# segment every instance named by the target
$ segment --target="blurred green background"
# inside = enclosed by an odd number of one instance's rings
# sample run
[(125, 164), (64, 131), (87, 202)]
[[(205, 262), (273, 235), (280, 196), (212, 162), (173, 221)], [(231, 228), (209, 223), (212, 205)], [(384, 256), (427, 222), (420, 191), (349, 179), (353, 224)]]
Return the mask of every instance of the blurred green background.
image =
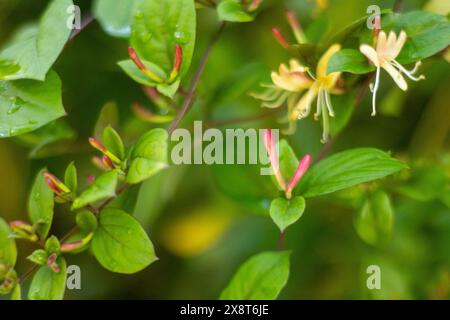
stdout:
[[(357, 147), (375, 147), (392, 152), (395, 156), (408, 162), (412, 170), (385, 183), (395, 210), (395, 224), (392, 238), (379, 245), (370, 246), (359, 238), (353, 226), (360, 195), (370, 191), (373, 185), (364, 186), (309, 201), (304, 217), (287, 232), (286, 247), (292, 250), (290, 279), (280, 299), (354, 299), (377, 298), (400, 299), (446, 299), (450, 297), (450, 138), (450, 63), (436, 56), (425, 61), (421, 70), (428, 78), (423, 82), (411, 84), (411, 89), (404, 95), (385, 74), (379, 98), (380, 116), (370, 118), (370, 94), (366, 93), (364, 100), (356, 109), (348, 125), (331, 146), (331, 152)], [(268, 201), (240, 201), (229, 190), (240, 184), (239, 178), (242, 167), (173, 166), (168, 170), (151, 179), (134, 191), (137, 199), (133, 214), (145, 227), (156, 248), (159, 261), (136, 275), (118, 275), (104, 270), (88, 252), (67, 258), (69, 264), (80, 265), (82, 276), (82, 290), (67, 290), (66, 299), (216, 299), (238, 267), (249, 257), (262, 251), (275, 250), (279, 234), (277, 228), (267, 216)], [(127, 56), (128, 41), (109, 37), (94, 20), (63, 52), (54, 68), (62, 79), (64, 105), (68, 114), (64, 120), (73, 130), (74, 136), (62, 144), (56, 144), (37, 155), (30, 154), (33, 137), (0, 140), (0, 213), (6, 220), (19, 219), (26, 220), (26, 201), (31, 182), (38, 170), (43, 166), (60, 175), (70, 161), (75, 160), (82, 178), (98, 173), (90, 162), (91, 153), (86, 138), (92, 134), (102, 107), (108, 103), (117, 105), (118, 129), (127, 141), (132, 141), (152, 126), (134, 117), (130, 107), (135, 101), (152, 108), (140, 86), (127, 77), (115, 63)], [(315, 1), (297, 0), (274, 1), (252, 23), (229, 25), (213, 52), (198, 90), (198, 100), (183, 124), (189, 126), (193, 120), (217, 121), (261, 114), (260, 103), (246, 94), (230, 95), (230, 89), (249, 74), (256, 77), (251, 86), (255, 87), (283, 62), (288, 62), (289, 56), (271, 37), (271, 27), (277, 25), (289, 35), (284, 15), (286, 7), (295, 10), (305, 30), (313, 24), (331, 33), (365, 15), (368, 5), (376, 4), (383, 8), (392, 8), (394, 1), (330, 0), (327, 9), (319, 10)], [(1, 0), (0, 5), (0, 47), (21, 24), (37, 19), (46, 4), (46, 0)], [(296, 133), (288, 138), (299, 156), (307, 152), (317, 156), (322, 150), (320, 125), (311, 119), (299, 123)], [(195, 68), (207, 41), (218, 25), (215, 11), (203, 9), (198, 12), (197, 46), (191, 73)], [(74, 224), (74, 215), (58, 205), (55, 215), (54, 234), (61, 236)], [(382, 269), (382, 290), (371, 291), (366, 288), (366, 267), (375, 264)], [(22, 274), (31, 265), (25, 259), (34, 247), (19, 241), (20, 258), (16, 269)], [(237, 126), (261, 128), (278, 126), (275, 119), (242, 123)], [(405, 1), (404, 11), (425, 8), (435, 10), (427, 1)], [(85, 13), (90, 10), (91, 1), (75, 1)]]

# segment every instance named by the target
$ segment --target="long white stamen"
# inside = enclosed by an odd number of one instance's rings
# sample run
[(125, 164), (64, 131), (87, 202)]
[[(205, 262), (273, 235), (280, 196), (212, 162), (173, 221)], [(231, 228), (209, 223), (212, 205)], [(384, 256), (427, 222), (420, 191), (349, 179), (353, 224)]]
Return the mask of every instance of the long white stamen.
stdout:
[(314, 115), (314, 119), (317, 120), (318, 120), (321, 114), (321, 110), (323, 101), (322, 98), (324, 89), (320, 87), (317, 99), (317, 104), (316, 113)]
[(373, 89), (372, 105), (373, 109), (372, 112), (372, 116), (376, 116), (376, 104), (377, 92), (379, 87), (380, 73), (380, 67), (377, 67), (376, 73), (376, 77), (375, 82)]
[(325, 109), (326, 108), (324, 104), (322, 106), (323, 111), (322, 109), (323, 128), (323, 134), (321, 142), (325, 144), (328, 140), (329, 132), (329, 121), (328, 114)]
[(336, 116), (335, 115), (332, 105), (329, 92), (325, 90), (324, 91), (324, 95), (327, 108), (330, 116), (332, 117)]
[(416, 63), (416, 67), (412, 70), (410, 71), (408, 70), (395, 60), (394, 61), (393, 59), (392, 64), (396, 67), (402, 72), (409, 78), (414, 81), (418, 81), (426, 79), (424, 78), (426, 77), (422, 75), (418, 77), (413, 76), (414, 73), (417, 72), (418, 67)]

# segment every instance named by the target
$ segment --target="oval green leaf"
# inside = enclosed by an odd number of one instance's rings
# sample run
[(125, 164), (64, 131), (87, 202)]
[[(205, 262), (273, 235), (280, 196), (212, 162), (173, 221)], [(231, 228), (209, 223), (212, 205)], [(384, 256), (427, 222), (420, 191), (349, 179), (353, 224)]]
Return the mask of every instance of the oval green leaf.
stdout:
[(47, 169), (43, 169), (38, 172), (33, 185), (28, 202), (28, 211), (31, 222), (36, 226), (37, 233), (38, 233), (41, 239), (45, 239), (47, 236), (51, 226), (53, 218), (54, 208), (54, 195), (52, 190), (48, 186), (45, 181), (43, 174)]
[(271, 204), (270, 211), (270, 215), (275, 224), (277, 225), (281, 232), (282, 232), (288, 227), (298, 221), (302, 216), (305, 209), (305, 199), (302, 197), (296, 197), (288, 201), (287, 199), (281, 198), (274, 199)]
[(379, 179), (395, 173), (409, 167), (404, 163), (391, 157), (387, 153), (377, 149), (369, 148), (361, 148), (359, 149), (354, 149), (335, 154), (322, 161), (309, 170), (299, 183), (298, 188), (299, 192), (296, 194), (301, 194), (305, 197), (312, 197), (327, 194), (354, 186), (363, 183)]
[(164, 70), (167, 75), (172, 71), (174, 60), (174, 51), (177, 44), (181, 45), (183, 50), (183, 60), (180, 72), (180, 76), (184, 76), (190, 67), (195, 45), (196, 31), (196, 19), (195, 2), (192, 0), (141, 0), (136, 9), (132, 24), (131, 46), (136, 50), (141, 59), (152, 63)]
[(151, 177), (160, 171), (168, 167), (168, 134), (166, 130), (157, 128), (158, 129), (152, 129), (141, 137), (136, 144), (132, 152), (130, 159), (130, 165), (127, 176), (127, 182), (131, 184), (136, 184)]
[(115, 169), (111, 171), (107, 172), (97, 178), (92, 185), (89, 186), (79, 197), (75, 199), (72, 206), (72, 210), (79, 209), (97, 201), (98, 201), (112, 197), (116, 194), (116, 190), (118, 178), (118, 173)]
[(0, 54), (0, 60), (13, 61), (19, 68), (19, 70), (12, 69), (13, 72), (9, 74), (0, 69), (1, 80), (33, 79), (43, 81), (51, 67), (58, 57), (63, 49), (72, 31), (67, 25), (70, 16), (67, 11), (73, 4), (72, 0), (54, 0), (51, 1), (41, 18), (38, 24), (32, 25), (28, 25), (18, 31), (11, 41), (7, 44), (5, 49)]
[(52, 71), (48, 73), (45, 82), (31, 80), (5, 81), (0, 81), (0, 138), (16, 136), (36, 130), (44, 125), (65, 115), (65, 111), (62, 104), (61, 91), (61, 82), (56, 72)]
[(242, 265), (234, 276), (229, 284), (220, 295), (220, 300), (271, 300), (276, 299), (287, 282), (289, 275), (289, 262), (290, 252), (266, 252), (255, 255), (248, 260)]
[(6, 265), (10, 267), (14, 267), (17, 257), (17, 250), (16, 245), (14, 239), (9, 237), (12, 231), (7, 223), (0, 217), (0, 263)]
[(66, 263), (63, 257), (58, 257), (56, 263), (60, 266), (61, 270), (57, 273), (52, 271), (52, 269), (47, 265), (40, 268), (34, 276), (29, 290), (28, 298), (31, 300), (63, 300), (66, 284)]
[(92, 241), (92, 249), (95, 256), (101, 265), (105, 268), (113, 272), (127, 274), (135, 273), (145, 268), (153, 262), (157, 260), (152, 243), (144, 230), (138, 222), (131, 216), (122, 210), (107, 208), (100, 213), (99, 224)]

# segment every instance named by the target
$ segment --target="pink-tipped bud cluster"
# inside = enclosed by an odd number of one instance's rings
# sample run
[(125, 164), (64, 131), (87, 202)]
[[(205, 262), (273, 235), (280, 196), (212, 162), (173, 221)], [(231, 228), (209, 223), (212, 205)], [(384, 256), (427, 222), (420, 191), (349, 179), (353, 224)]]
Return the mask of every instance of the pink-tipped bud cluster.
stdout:
[(119, 164), (120, 166), (121, 161), (118, 157), (107, 149), (98, 139), (94, 137), (91, 137), (88, 139), (91, 146), (96, 149), (102, 153), (103, 153), (103, 157), (101, 158), (94, 157), (93, 160), (94, 164), (98, 166), (99, 168), (108, 170), (111, 169), (115, 169)]
[(301, 160), (293, 176), (287, 185), (281, 173), (279, 164), (279, 160), (277, 150), (277, 145), (273, 135), (272, 130), (268, 129), (263, 131), (263, 142), (269, 156), (270, 162), (276, 179), (279, 186), (286, 194), (286, 198), (290, 199), (292, 197), (292, 193), (294, 189), (298, 184), (309, 168), (311, 164), (312, 158), (309, 154), (305, 155)]

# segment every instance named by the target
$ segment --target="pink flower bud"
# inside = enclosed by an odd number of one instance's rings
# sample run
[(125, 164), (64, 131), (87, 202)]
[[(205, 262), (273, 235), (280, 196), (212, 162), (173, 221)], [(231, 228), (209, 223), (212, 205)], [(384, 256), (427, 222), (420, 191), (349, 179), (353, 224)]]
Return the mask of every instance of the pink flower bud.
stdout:
[(280, 45), (286, 49), (288, 49), (290, 46), (288, 42), (284, 36), (282, 34), (278, 28), (274, 27), (272, 29), (272, 33), (274, 37)]
[(104, 155), (102, 158), (102, 161), (105, 166), (106, 166), (110, 169), (115, 169), (115, 166), (113, 162), (108, 156)]
[(308, 155), (304, 156), (300, 162), (294, 175), (290, 181), (286, 192), (288, 198), (290, 198), (293, 190), (307, 171), (311, 163), (311, 157), (308, 153)]
[(130, 58), (138, 68), (150, 78), (156, 82), (161, 83), (163, 82), (163, 79), (162, 79), (154, 73), (147, 68), (141, 60), (138, 55), (134, 48), (130, 47), (128, 49), (128, 54)]
[(90, 145), (94, 148), (98, 150), (103, 153), (106, 153), (107, 151), (106, 147), (97, 139), (94, 137), (90, 137), (89, 140)]

